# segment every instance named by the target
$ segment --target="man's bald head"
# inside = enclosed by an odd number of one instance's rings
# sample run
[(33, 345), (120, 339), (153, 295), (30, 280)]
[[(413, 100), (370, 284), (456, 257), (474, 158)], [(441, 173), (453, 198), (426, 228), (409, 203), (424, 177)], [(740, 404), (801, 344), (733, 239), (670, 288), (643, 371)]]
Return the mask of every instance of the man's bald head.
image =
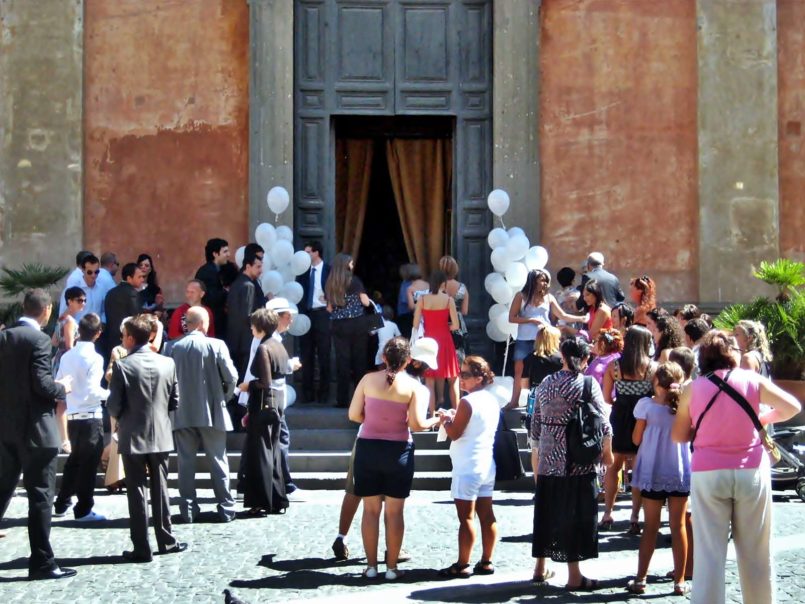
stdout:
[(203, 307), (197, 306), (195, 307), (191, 307), (186, 311), (185, 319), (188, 332), (200, 329), (206, 334), (209, 327), (209, 316), (207, 310)]

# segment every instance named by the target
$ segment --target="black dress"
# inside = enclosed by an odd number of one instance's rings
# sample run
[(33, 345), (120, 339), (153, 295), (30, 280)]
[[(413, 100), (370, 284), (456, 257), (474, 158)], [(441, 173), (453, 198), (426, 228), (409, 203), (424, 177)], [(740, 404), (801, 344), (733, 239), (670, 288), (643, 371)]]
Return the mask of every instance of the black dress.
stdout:
[(641, 398), (653, 396), (652, 376), (654, 367), (650, 364), (647, 368), (642, 379), (625, 379), (622, 375), (619, 362), (615, 361), (614, 366), (615, 372), (614, 381), (615, 399), (613, 403), (610, 418), (613, 433), (612, 448), (614, 453), (633, 455), (637, 452), (638, 446), (633, 443), (632, 436), (636, 421), (634, 414), (634, 408)]
[(249, 508), (261, 508), (270, 513), (281, 513), (289, 506), (281, 469), (281, 449), (279, 443), (281, 415), (285, 412), (285, 398), (284, 387), (271, 388), (273, 377), (281, 378), (289, 360), (283, 345), (270, 337), (266, 337), (260, 345), (251, 366), (251, 373), (257, 377), (249, 383), (249, 393), (248, 408), (249, 416), (246, 432), (246, 452), (244, 482), (244, 507)]

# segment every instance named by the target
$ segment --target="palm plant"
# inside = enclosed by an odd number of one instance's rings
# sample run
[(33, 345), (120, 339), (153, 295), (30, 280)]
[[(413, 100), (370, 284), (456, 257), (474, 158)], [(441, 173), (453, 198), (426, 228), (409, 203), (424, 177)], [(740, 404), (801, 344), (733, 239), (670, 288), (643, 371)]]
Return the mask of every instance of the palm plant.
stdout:
[[(18, 296), (28, 289), (36, 288), (49, 289), (69, 273), (69, 269), (58, 267), (52, 267), (37, 263), (24, 264), (20, 269), (13, 269), (6, 267), (0, 268), (0, 291), (5, 297), (14, 298)], [(8, 325), (17, 320), (22, 313), (21, 303), (17, 300), (0, 307), (0, 324)]]
[(714, 323), (717, 328), (732, 330), (739, 321), (746, 319), (758, 321), (765, 326), (769, 340), (773, 359), (771, 365), (772, 375), (779, 379), (805, 379), (805, 264), (784, 258), (771, 262), (761, 262), (760, 266), (754, 273), (755, 277), (776, 288), (778, 292), (776, 298), (758, 297), (748, 303), (734, 304), (727, 307), (716, 318)]

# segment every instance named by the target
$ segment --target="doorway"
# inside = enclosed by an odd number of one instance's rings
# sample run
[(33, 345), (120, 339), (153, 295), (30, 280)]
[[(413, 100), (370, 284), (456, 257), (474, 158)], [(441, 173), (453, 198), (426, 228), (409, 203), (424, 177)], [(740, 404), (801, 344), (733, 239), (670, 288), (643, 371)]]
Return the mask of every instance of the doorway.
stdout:
[(452, 251), (452, 189), (454, 120), (449, 117), (412, 116), (374, 117), (334, 117), (336, 141), (335, 192), (335, 221), (336, 249), (350, 254), (356, 259), (356, 272), (374, 299), (395, 309), (401, 280), (399, 269), (405, 263), (413, 262), (419, 265), (425, 277), (437, 264), (439, 257)]

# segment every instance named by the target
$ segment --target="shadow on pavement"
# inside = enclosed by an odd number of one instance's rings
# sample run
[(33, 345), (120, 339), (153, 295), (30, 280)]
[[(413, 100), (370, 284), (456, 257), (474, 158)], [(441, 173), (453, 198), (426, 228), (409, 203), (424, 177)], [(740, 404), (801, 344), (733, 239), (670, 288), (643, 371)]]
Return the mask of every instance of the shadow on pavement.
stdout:
[[(588, 592), (569, 592), (561, 586), (551, 585), (536, 585), (528, 581), (518, 581), (483, 585), (457, 586), (453, 584), (443, 587), (422, 589), (410, 593), (409, 599), (420, 601), (437, 602), (460, 602), (472, 604), (489, 604), (510, 601), (514, 601), (522, 604), (532, 602), (551, 602), (557, 604), (585, 602), (623, 602), (626, 598), (625, 593), (603, 594), (598, 591)], [(615, 589), (624, 585), (624, 579), (599, 581), (599, 590)]]
[[(321, 572), (315, 570), (305, 569), (292, 571), (279, 575), (271, 576), (253, 580), (234, 580), (228, 585), (233, 588), (256, 589), (283, 589), (310, 590), (337, 585), (351, 587), (369, 586), (389, 583), (383, 579), (384, 574), (382, 571), (376, 579), (365, 579), (360, 572), (340, 574)], [(434, 569), (411, 569), (393, 583), (400, 584), (417, 583), (439, 579)]]
[(330, 568), (338, 568), (353, 565), (362, 564), (364, 558), (354, 558), (347, 560), (339, 561), (334, 558), (306, 558), (274, 561), (275, 554), (267, 554), (263, 556), (258, 565), (269, 569), (287, 573), (299, 571), (309, 571), (320, 570)]

